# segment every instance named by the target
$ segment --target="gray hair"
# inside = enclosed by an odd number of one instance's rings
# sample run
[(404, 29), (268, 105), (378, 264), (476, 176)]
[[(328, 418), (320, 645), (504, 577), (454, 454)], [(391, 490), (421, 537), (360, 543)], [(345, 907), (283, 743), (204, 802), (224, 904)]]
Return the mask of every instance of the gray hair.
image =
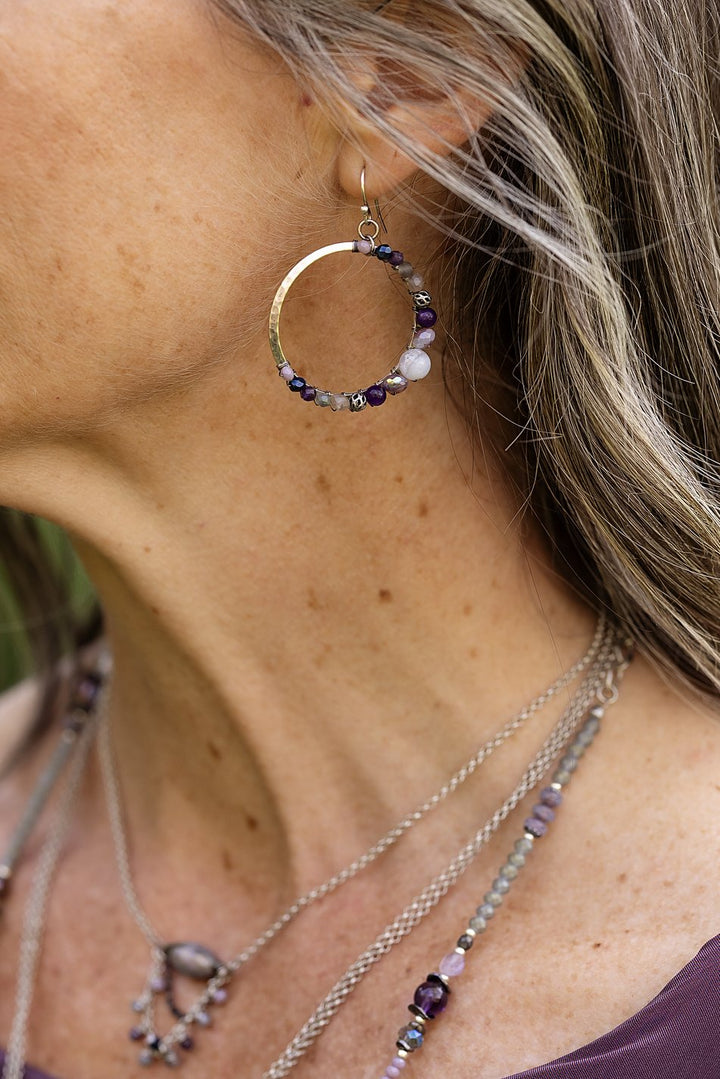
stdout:
[[(671, 5), (655, 0), (417, 0), (410, 6), (401, 0), (211, 0), (215, 7), (278, 52), (312, 94), (331, 108), (339, 101), (353, 104), (448, 192), (451, 207), (438, 222), (450, 240), (451, 337), (460, 344), (445, 359), (447, 383), (476, 433), (486, 432), (495, 412), (495, 451), (518, 487), (527, 515), (543, 530), (558, 568), (597, 607), (610, 608), (648, 656), (695, 688), (715, 696), (720, 689), (720, 505), (719, 280), (717, 163), (718, 157), (720, 14), (716, 3), (696, 0)], [(457, 152), (435, 154), (412, 140), (388, 118), (387, 103), (403, 74), (437, 93), (492, 102), (492, 116)], [(384, 73), (382, 98), (359, 89), (351, 74), (369, 59)]]

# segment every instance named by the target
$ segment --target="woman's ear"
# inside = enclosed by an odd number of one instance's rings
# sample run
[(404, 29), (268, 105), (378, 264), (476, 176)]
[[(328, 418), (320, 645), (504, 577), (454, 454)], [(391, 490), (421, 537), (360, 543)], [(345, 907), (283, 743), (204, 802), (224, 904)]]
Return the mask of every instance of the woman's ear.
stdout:
[[(432, 154), (447, 155), (462, 146), (480, 130), (492, 114), (492, 102), (474, 95), (464, 88), (433, 88), (420, 78), (413, 80), (412, 71), (405, 66), (400, 75), (367, 65), (356, 85), (376, 109), (381, 109), (392, 128), (400, 132), (411, 142)], [(337, 165), (339, 182), (345, 192), (356, 201), (360, 196), (360, 175), (364, 163), (366, 169), (366, 188), (370, 197), (385, 197), (417, 172), (417, 164), (365, 117), (355, 110), (345, 108), (346, 132), (338, 151)], [(527, 64), (527, 53), (518, 48), (517, 57), (513, 56), (512, 70), (503, 72), (501, 76), (510, 82), (518, 78)], [(390, 95), (388, 85), (399, 88)]]

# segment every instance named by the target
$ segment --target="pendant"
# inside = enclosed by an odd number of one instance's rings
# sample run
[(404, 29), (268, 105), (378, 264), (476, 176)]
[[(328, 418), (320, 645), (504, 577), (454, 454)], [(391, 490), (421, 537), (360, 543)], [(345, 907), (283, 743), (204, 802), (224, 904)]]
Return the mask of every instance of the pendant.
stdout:
[[(224, 1004), (227, 999), (226, 987), (234, 974), (211, 950), (200, 944), (192, 942), (176, 942), (154, 948), (151, 967), (143, 993), (132, 1003), (132, 1010), (139, 1016), (137, 1024), (129, 1032), (130, 1040), (145, 1043), (137, 1059), (144, 1068), (161, 1061), (170, 1067), (179, 1067), (182, 1059), (179, 1050), (190, 1051), (194, 1048), (193, 1027), (208, 1028), (212, 1023), (212, 1007)], [(205, 983), (204, 989), (193, 1005), (187, 1011), (178, 1005), (175, 990), (175, 981), (177, 976)], [(164, 998), (165, 1004), (174, 1022), (166, 1035), (159, 1034), (155, 1016), (156, 1008), (160, 998)]]

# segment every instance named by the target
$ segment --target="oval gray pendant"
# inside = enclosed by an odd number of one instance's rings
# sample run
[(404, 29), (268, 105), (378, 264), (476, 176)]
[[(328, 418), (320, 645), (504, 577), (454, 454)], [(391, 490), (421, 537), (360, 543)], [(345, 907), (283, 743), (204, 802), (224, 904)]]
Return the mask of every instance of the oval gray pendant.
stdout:
[(191, 942), (176, 942), (166, 946), (165, 951), (168, 966), (177, 973), (199, 981), (208, 981), (215, 976), (222, 963), (218, 956), (207, 948), (199, 944)]

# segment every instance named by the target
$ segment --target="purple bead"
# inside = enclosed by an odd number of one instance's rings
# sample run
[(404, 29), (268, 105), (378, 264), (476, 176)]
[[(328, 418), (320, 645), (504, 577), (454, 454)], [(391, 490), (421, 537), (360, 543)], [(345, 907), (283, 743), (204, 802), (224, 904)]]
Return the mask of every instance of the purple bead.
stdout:
[(525, 820), (524, 825), (525, 830), (535, 837), (540, 838), (546, 834), (547, 830), (547, 825), (541, 820), (535, 817), (531, 817)]
[(392, 256), (393, 250), (389, 244), (381, 244), (376, 249), (375, 254), (378, 259), (383, 262), (388, 262)]
[(135, 1041), (139, 1041), (143, 1039), (145, 1035), (144, 1031), (139, 1027), (133, 1027), (129, 1032), (129, 1036), (130, 1040)]
[(295, 377), (295, 373), (293, 369), (289, 364), (285, 363), (285, 364), (277, 370), (281, 378), (288, 382)]
[(540, 795), (540, 801), (547, 806), (556, 808), (562, 804), (563, 798), (561, 793), (551, 787), (548, 787), (543, 789)]
[(365, 394), (368, 405), (376, 407), (384, 403), (387, 395), (386, 389), (381, 385), (376, 384), (366, 389)]
[(405, 1069), (407, 1061), (401, 1057), (397, 1056), (392, 1060), (392, 1065), (400, 1070)]
[(444, 1010), (447, 1004), (448, 996), (448, 989), (440, 981), (436, 982), (426, 981), (416, 989), (414, 996), (414, 1004), (430, 1019), (434, 1018)]
[(299, 393), (303, 388), (306, 384), (305, 380), (301, 376), (296, 376), (287, 383), (291, 391)]
[(100, 688), (100, 683), (99, 679), (91, 675), (86, 675), (76, 686), (73, 693), (72, 707), (79, 709), (85, 712), (91, 711), (97, 699)]
[(416, 324), (421, 329), (430, 328), (436, 324), (438, 316), (434, 309), (429, 307), (415, 312)]
[(401, 1075), (401, 1071), (393, 1065), (389, 1065), (386, 1071), (386, 1076), (390, 1079), (397, 1079)]
[(553, 809), (548, 806), (538, 802), (532, 809), (533, 818), (538, 819), (546, 823), (549, 823), (555, 820), (555, 813)]
[(355, 242), (355, 247), (356, 251), (365, 255), (371, 255), (373, 248), (371, 241), (366, 239), (362, 239)]
[(404, 256), (402, 252), (395, 250), (393, 250), (388, 260), (389, 264), (394, 267), (398, 266), (404, 262)]
[(228, 996), (227, 991), (223, 988), (219, 988), (214, 990), (212, 995), (212, 999), (215, 1004), (220, 1005), (227, 1003)]
[(191, 1051), (194, 1047), (194, 1042), (193, 1038), (189, 1035), (188, 1035), (179, 1043), (181, 1048), (186, 1051)]
[(313, 401), (316, 396), (316, 388), (306, 384), (299, 389), (300, 396), (303, 400), (308, 401)]

